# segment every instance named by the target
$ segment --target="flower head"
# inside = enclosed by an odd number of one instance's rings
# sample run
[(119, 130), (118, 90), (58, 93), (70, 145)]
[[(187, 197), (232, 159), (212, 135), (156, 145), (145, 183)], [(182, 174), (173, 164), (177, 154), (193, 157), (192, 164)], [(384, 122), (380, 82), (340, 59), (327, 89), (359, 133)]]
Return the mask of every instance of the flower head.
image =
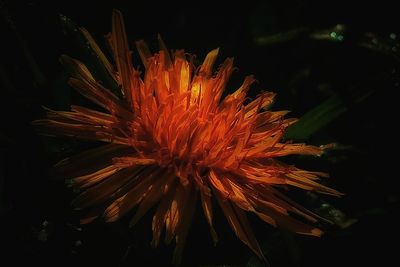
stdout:
[(246, 212), (252, 212), (265, 222), (303, 234), (319, 236), (322, 232), (313, 226), (296, 220), (289, 215), (296, 214), (312, 222), (317, 221), (317, 215), (301, 207), (283, 195), (277, 188), (286, 185), (333, 195), (340, 195), (336, 191), (320, 184), (316, 181), (327, 174), (299, 169), (280, 162), (276, 158), (292, 154), (317, 155), (323, 153), (323, 148), (303, 144), (281, 143), (286, 128), (297, 120), (283, 118), (287, 111), (267, 111), (276, 94), (266, 91), (249, 103), (245, 104), (246, 93), (254, 81), (252, 76), (246, 77), (240, 88), (222, 99), (222, 95), (233, 69), (233, 58), (226, 59), (214, 74), (214, 66), (218, 53), (218, 48), (209, 52), (201, 65), (197, 69), (182, 49), (170, 53), (159, 37), (160, 51), (153, 55), (143, 41), (135, 42), (145, 69), (143, 74), (133, 67), (121, 12), (113, 11), (112, 33), (107, 37), (114, 57), (116, 69), (107, 59), (85, 29), (80, 29), (112, 78), (121, 90), (119, 97), (104, 87), (81, 62), (66, 56), (61, 56), (61, 62), (74, 72), (68, 83), (87, 98), (104, 109), (100, 111), (73, 105), (70, 112), (48, 110), (47, 119), (35, 121), (43, 133), (68, 136), (82, 139), (100, 141), (108, 143), (97, 148), (64, 160), (57, 164), (57, 168), (72, 177), (73, 184), (84, 191), (73, 202), (78, 209), (88, 209), (89, 213), (81, 222), (87, 223), (99, 216), (110, 222), (117, 220), (137, 206), (137, 210), (132, 220), (133, 225), (153, 206), (157, 205), (152, 224), (154, 247), (158, 244), (162, 230), (165, 225), (165, 239), (167, 243), (175, 239), (176, 245), (174, 256), (176, 262), (180, 259), (196, 203), (199, 198), (214, 241), (218, 241), (213, 225), (212, 198), (216, 199), (236, 235), (260, 257), (262, 253), (246, 218)]

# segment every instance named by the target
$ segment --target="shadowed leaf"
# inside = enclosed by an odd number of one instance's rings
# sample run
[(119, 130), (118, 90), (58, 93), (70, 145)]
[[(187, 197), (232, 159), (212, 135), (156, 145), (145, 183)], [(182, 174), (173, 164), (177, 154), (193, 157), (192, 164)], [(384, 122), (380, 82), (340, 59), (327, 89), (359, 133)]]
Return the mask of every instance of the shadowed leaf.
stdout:
[(339, 97), (333, 96), (327, 100), (302, 116), (297, 123), (289, 127), (286, 133), (285, 138), (292, 140), (306, 140), (314, 134), (319, 130), (328, 124), (342, 114), (346, 112), (347, 108)]

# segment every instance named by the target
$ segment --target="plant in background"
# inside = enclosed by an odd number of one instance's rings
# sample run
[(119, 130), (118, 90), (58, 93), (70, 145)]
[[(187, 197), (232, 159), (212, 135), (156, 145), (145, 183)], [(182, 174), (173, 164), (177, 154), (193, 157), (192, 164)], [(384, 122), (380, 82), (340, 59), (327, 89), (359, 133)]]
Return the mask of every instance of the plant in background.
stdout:
[[(152, 54), (143, 40), (135, 43), (144, 66), (144, 74), (134, 68), (121, 13), (114, 10), (112, 22), (112, 31), (108, 38), (116, 66), (111, 64), (85, 29), (80, 30), (112, 82), (118, 85), (119, 93), (105, 88), (105, 81), (98, 80), (82, 62), (64, 55), (60, 60), (72, 73), (69, 84), (87, 98), (101, 107), (101, 111), (79, 106), (71, 106), (71, 111), (48, 111), (46, 119), (34, 121), (43, 134), (68, 136), (84, 140), (101, 141), (107, 144), (59, 162), (57, 168), (72, 178), (72, 184), (83, 191), (74, 201), (75, 207), (89, 211), (81, 223), (87, 223), (100, 216), (109, 222), (116, 221), (137, 206), (136, 212), (131, 221), (132, 226), (151, 208), (157, 205), (152, 224), (154, 246), (158, 245), (162, 231), (165, 226), (165, 239), (167, 243), (175, 239), (174, 261), (179, 263), (196, 204), (199, 198), (214, 241), (217, 242), (217, 235), (213, 227), (212, 197), (216, 199), (235, 234), (261, 258), (263, 254), (252, 232), (245, 212), (252, 212), (265, 222), (302, 234), (318, 236), (323, 232), (314, 226), (318, 216), (290, 200), (276, 188), (291, 186), (336, 196), (340, 193), (317, 182), (325, 173), (304, 170), (279, 162), (277, 158), (293, 154), (320, 155), (325, 148), (296, 143), (281, 142), (288, 126), (295, 123), (297, 119), (283, 119), (287, 111), (267, 111), (276, 94), (265, 91), (248, 104), (244, 103), (246, 94), (254, 80), (252, 76), (246, 77), (241, 87), (222, 99), (222, 94), (233, 70), (233, 58), (226, 59), (215, 74), (213, 67), (219, 49), (211, 50), (199, 67), (194, 66), (192, 59), (181, 50), (170, 53), (159, 37), (160, 52)], [(310, 222), (305, 223), (294, 218), (290, 214), (295, 214)]]

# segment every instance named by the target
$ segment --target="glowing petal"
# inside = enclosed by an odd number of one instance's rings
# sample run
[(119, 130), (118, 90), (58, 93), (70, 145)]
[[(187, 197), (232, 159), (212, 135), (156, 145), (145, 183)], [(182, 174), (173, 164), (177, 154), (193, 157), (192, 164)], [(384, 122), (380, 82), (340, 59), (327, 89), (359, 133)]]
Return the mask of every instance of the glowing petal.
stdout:
[(180, 262), (199, 193), (204, 215), (209, 226), (213, 241), (217, 243), (217, 236), (213, 226), (212, 197), (216, 198), (224, 214), (237, 237), (262, 259), (262, 252), (247, 220), (245, 212), (252, 212), (269, 224), (303, 234), (318, 236), (322, 234), (321, 230), (291, 217), (292, 213), (313, 223), (324, 219), (295, 203), (275, 188), (294, 186), (305, 190), (340, 196), (339, 192), (319, 183), (320, 179), (328, 175), (322, 172), (306, 171), (280, 162), (275, 158), (290, 155), (319, 155), (332, 145), (318, 147), (304, 144), (280, 143), (288, 127), (298, 119), (283, 119), (289, 111), (267, 111), (273, 101), (275, 94), (271, 92), (264, 92), (245, 105), (246, 94), (255, 80), (253, 76), (248, 76), (237, 90), (221, 99), (233, 69), (233, 58), (226, 59), (214, 73), (214, 67), (219, 49), (210, 51), (199, 69), (194, 66), (193, 59), (182, 50), (169, 52), (160, 36), (158, 36), (160, 52), (152, 54), (144, 41), (136, 41), (136, 48), (145, 68), (143, 75), (134, 69), (122, 15), (119, 11), (113, 11), (112, 30), (108, 40), (116, 65), (116, 71), (89, 33), (81, 27), (81, 32), (105, 69), (121, 88), (123, 97), (119, 98), (108, 90), (101, 81), (97, 81), (83, 63), (64, 55), (60, 60), (72, 76), (68, 83), (84, 96), (104, 110), (100, 111), (73, 105), (70, 111), (55, 111), (47, 108), (47, 118), (33, 122), (42, 133), (110, 143), (62, 161), (55, 166), (61, 176), (71, 178), (71, 184), (84, 191), (72, 203), (86, 214), (80, 222), (88, 223), (102, 215), (107, 222), (116, 221), (137, 206), (137, 210), (130, 224), (135, 225), (145, 213), (159, 203), (152, 220), (153, 246), (158, 246), (162, 230), (165, 224), (165, 242), (170, 243), (174, 238), (176, 245), (173, 258), (175, 263)]

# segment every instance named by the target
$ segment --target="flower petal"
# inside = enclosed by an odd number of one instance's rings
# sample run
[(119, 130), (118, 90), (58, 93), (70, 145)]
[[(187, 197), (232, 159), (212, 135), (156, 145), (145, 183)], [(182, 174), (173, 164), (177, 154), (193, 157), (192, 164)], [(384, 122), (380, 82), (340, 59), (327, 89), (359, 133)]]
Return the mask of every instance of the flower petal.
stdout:
[(203, 211), (209, 225), (212, 238), (215, 246), (218, 241), (217, 233), (216, 232), (213, 226), (212, 219), (213, 218), (212, 207), (211, 196), (206, 194), (202, 191), (200, 191), (201, 199), (201, 200)]
[(168, 188), (155, 213), (153, 217), (152, 225), (153, 237), (152, 243), (151, 243), (153, 247), (157, 247), (158, 246), (162, 228), (166, 220), (168, 212), (175, 195), (177, 184), (175, 183)]
[(122, 90), (126, 99), (128, 103), (132, 103), (133, 101), (131, 92), (132, 88), (133, 69), (131, 59), (131, 52), (129, 49), (122, 13), (117, 10), (113, 10), (112, 21), (112, 32), (110, 38), (118, 71), (120, 77), (120, 81), (122, 86)]
[(74, 206), (79, 209), (83, 209), (92, 206), (96, 204), (100, 204), (106, 200), (115, 192), (130, 180), (135, 179), (142, 169), (137, 167), (132, 167), (130, 168), (123, 169), (113, 174), (106, 179), (102, 182), (98, 184), (91, 187), (79, 195), (73, 202)]
[(112, 204), (108, 206), (103, 215), (103, 216), (107, 222), (112, 222), (117, 220), (128, 212), (142, 201), (147, 192), (150, 190), (152, 185), (157, 178), (159, 178), (160, 173), (161, 169), (154, 167), (148, 167), (136, 177), (137, 182), (131, 186), (129, 191), (117, 199)]
[(175, 174), (169, 173), (165, 169), (166, 174), (161, 174), (157, 181), (154, 182), (150, 189), (146, 194), (137, 211), (135, 215), (130, 222), (130, 226), (134, 226), (150, 208), (154, 206), (170, 189), (176, 178)]
[(244, 243), (260, 258), (264, 258), (263, 254), (256, 239), (255, 238), (247, 220), (246, 216), (243, 211), (233, 205), (229, 200), (225, 199), (216, 191), (215, 195), (221, 208), (231, 227), (239, 239)]
[(184, 209), (183, 207), (181, 218), (175, 234), (176, 245), (173, 256), (173, 264), (180, 264), (183, 251), (188, 233), (192, 220), (196, 205), (197, 201), (197, 193), (192, 186), (191, 188), (186, 188), (187, 193), (184, 202)]

